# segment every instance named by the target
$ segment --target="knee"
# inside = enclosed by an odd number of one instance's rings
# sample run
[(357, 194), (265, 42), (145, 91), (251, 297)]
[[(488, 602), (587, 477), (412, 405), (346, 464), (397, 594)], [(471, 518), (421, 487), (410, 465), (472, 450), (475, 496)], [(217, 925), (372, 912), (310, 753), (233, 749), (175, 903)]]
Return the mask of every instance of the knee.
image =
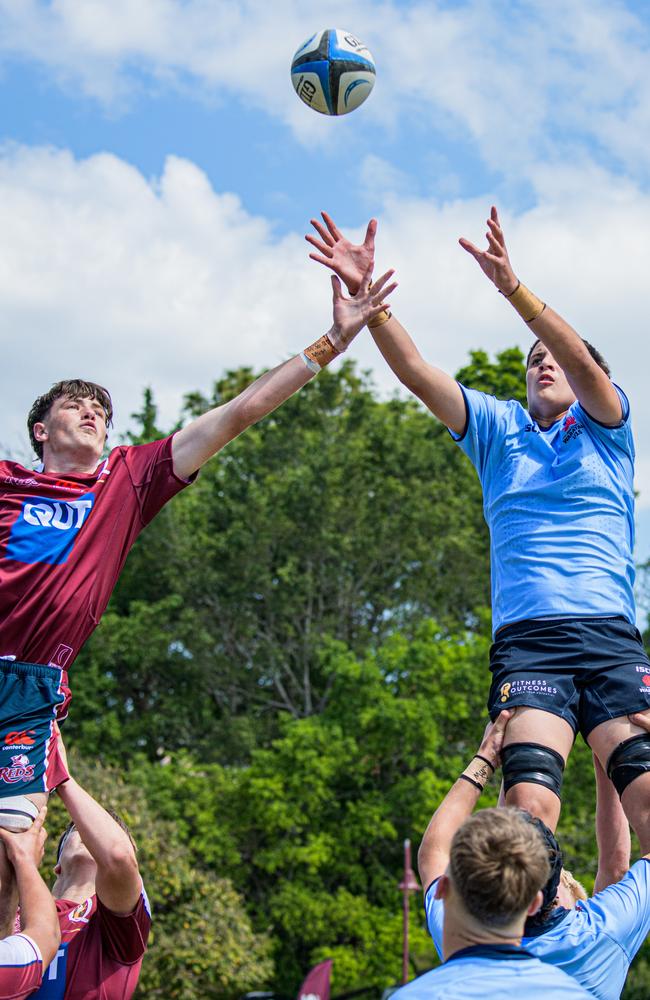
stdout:
[(620, 743), (609, 757), (606, 768), (607, 774), (614, 785), (620, 797), (629, 784), (642, 774), (650, 771), (650, 734), (642, 733), (629, 738)]
[[(510, 790), (523, 783), (549, 790), (559, 799), (561, 795), (564, 761), (562, 757), (557, 751), (537, 743), (513, 743), (503, 748), (501, 755), (503, 778), (507, 801), (514, 801), (508, 794)], [(539, 798), (547, 798), (540, 792)], [(526, 796), (534, 795), (533, 790)]]

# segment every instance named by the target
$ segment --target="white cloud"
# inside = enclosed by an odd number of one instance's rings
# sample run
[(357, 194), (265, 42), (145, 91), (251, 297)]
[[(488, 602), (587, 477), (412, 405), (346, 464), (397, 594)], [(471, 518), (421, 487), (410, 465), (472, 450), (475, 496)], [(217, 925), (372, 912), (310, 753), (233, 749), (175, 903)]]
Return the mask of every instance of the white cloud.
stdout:
[[(23, 419), (34, 397), (59, 378), (81, 376), (107, 384), (114, 392), (121, 429), (139, 405), (142, 387), (152, 384), (166, 425), (177, 418), (183, 393), (198, 388), (206, 391), (227, 367), (273, 365), (315, 339), (330, 323), (330, 290), (325, 271), (308, 261), (301, 232), (276, 241), (265, 219), (251, 217), (234, 195), (215, 192), (204, 174), (190, 162), (170, 157), (160, 179), (149, 180), (116, 156), (105, 154), (78, 161), (61, 150), (7, 147), (0, 156), (0, 214), (4, 223), (0, 252), (0, 336), (5, 372), (0, 441), (13, 446), (24, 440)], [(650, 404), (644, 360), (647, 356), (647, 234), (650, 229), (650, 196), (600, 170), (538, 171), (539, 206), (520, 216), (502, 215), (514, 265), (524, 280), (602, 350), (632, 400), (638, 439), (640, 506), (650, 509)], [(462, 234), (480, 243), (489, 205), (482, 200), (437, 203), (390, 196), (379, 213), (378, 268), (397, 266), (400, 285), (392, 303), (427, 358), (452, 372), (465, 363), (469, 349), (480, 347), (493, 351), (530, 341), (526, 328), (455, 241)], [(352, 349), (362, 366), (373, 368), (382, 391), (391, 392), (397, 386), (366, 334)]]

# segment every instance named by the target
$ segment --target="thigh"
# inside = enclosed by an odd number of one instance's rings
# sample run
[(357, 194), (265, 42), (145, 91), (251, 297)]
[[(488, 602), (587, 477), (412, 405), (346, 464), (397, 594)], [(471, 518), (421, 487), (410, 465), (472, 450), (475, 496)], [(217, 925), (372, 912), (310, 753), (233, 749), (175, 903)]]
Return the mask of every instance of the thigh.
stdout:
[(566, 763), (575, 738), (574, 729), (564, 718), (550, 712), (531, 707), (519, 707), (508, 724), (505, 733), (504, 746), (514, 743), (522, 743), (531, 742), (554, 750), (561, 755)]

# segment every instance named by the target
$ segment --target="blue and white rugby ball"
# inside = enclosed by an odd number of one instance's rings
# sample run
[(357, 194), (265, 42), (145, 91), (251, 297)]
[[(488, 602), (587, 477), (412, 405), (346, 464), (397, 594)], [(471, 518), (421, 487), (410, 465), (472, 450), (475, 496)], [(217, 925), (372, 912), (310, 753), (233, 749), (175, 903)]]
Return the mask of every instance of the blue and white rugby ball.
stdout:
[(336, 29), (323, 29), (307, 39), (294, 55), (291, 67), (291, 77), (294, 88), (302, 101), (317, 112), (328, 115), (341, 115), (349, 113), (363, 103), (369, 95), (375, 83), (375, 65), (372, 55), (363, 43), (349, 32)]

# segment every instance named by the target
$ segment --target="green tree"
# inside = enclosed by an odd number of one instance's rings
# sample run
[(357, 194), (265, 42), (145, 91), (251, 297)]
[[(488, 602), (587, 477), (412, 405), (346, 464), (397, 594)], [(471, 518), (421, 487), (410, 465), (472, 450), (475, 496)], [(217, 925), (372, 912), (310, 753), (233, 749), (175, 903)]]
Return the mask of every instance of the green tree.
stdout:
[(482, 350), (474, 350), (470, 352), (470, 363), (459, 370), (456, 374), (456, 378), (469, 388), (473, 388), (496, 396), (501, 399), (516, 399), (526, 408), (527, 404), (525, 358), (519, 348), (513, 347), (497, 353), (495, 361), (490, 361), (488, 354)]

